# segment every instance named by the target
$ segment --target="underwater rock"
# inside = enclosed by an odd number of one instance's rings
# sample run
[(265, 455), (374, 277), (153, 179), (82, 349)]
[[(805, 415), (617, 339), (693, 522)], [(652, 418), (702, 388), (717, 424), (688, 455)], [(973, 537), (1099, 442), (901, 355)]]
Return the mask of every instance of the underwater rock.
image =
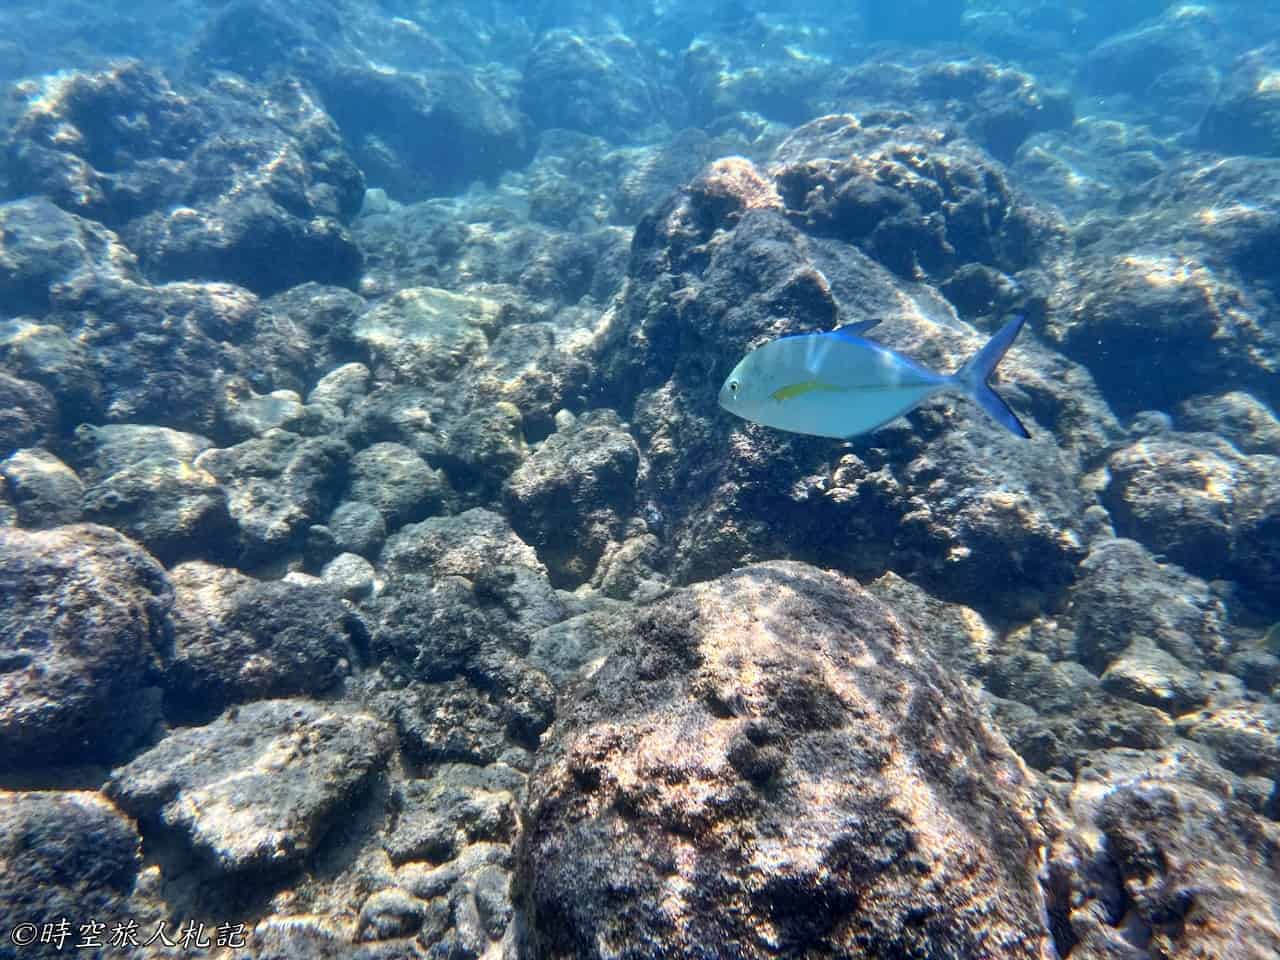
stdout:
[(307, 398), (309, 404), (330, 405), (348, 413), (356, 403), (368, 393), (371, 373), (363, 363), (352, 363), (344, 364), (325, 373), (317, 382)]
[(252, 382), (290, 390), (305, 395), (318, 381), (358, 353), (352, 332), (357, 319), (367, 306), (362, 297), (345, 288), (308, 282), (276, 294), (262, 301), (254, 336), (246, 359), (252, 364), (247, 373)]
[(398, 815), (395, 827), (385, 839), (384, 846), (392, 862), (398, 866), (410, 861), (425, 861), (435, 865), (454, 860), (465, 847), (479, 842), (509, 844), (514, 840), (517, 827), (517, 799), (524, 784), (524, 776), (502, 765), (483, 766), (446, 762), (432, 768), (430, 778), (404, 780), (397, 785), (391, 802)]
[(191, 461), (155, 454), (125, 465), (92, 484), (85, 492), (83, 503), (86, 518), (121, 531), (144, 546), (165, 565), (197, 557), (209, 559), (234, 558), (236, 551), (236, 526), (229, 513), (227, 493), (211, 473), (191, 465)]
[(111, 475), (151, 459), (172, 459), (190, 463), (201, 453), (213, 446), (212, 440), (198, 434), (182, 432), (165, 427), (136, 424), (112, 424), (99, 426), (83, 423), (75, 429), (74, 440), (75, 465), (88, 483), (94, 484)]
[(461, 295), (437, 288), (411, 288), (397, 293), (372, 307), (358, 319), (353, 330), (354, 339), (365, 347), (375, 368), (384, 367), (398, 382), (435, 387), (454, 379), (463, 368), (478, 359), (487, 345), (486, 335), (497, 329), (501, 308), (499, 302), (483, 297)]
[(1273, 780), (1280, 776), (1280, 705), (1267, 702), (1238, 702), (1220, 706), (1212, 706), (1180, 718), (1178, 726), (1181, 734), (1210, 748), (1222, 766), (1240, 775), (1259, 775)]
[(1095, 754), (1064, 797), (1068, 823), (1055, 839), (1046, 869), (1050, 920), (1060, 956), (1090, 960), (1137, 956), (1134, 945), (1140, 942), (1151, 955), (1262, 959), (1280, 952), (1280, 927), (1272, 908), (1280, 894), (1275, 857), (1280, 848), (1280, 826), (1241, 801), (1241, 784), (1201, 755), (1198, 749), (1184, 743), (1156, 752), (1112, 750)]
[[(43, 923), (45, 917), (134, 917), (140, 920), (140, 904), (130, 899), (142, 867), (141, 840), (132, 821), (94, 791), (39, 791), (27, 792), (0, 791), (0, 859), (7, 865), (0, 875), (0, 913), (15, 922)], [(35, 957), (52, 957), (61, 952), (52, 945), (35, 943), (15, 951)], [(80, 934), (73, 924), (66, 946), (69, 950)]]
[(36, 448), (18, 450), (0, 461), (0, 474), (5, 480), (8, 498), (15, 508), (19, 525), (29, 529), (44, 529), (77, 522), (82, 517), (82, 499), (85, 493), (84, 484), (72, 469), (48, 451)]
[(1218, 433), (1243, 454), (1262, 453), (1280, 457), (1280, 421), (1268, 406), (1250, 393), (1234, 390), (1227, 393), (1190, 398), (1179, 407), (1177, 421), (1179, 429), (1189, 432)]
[(1275, 81), (1280, 65), (1280, 46), (1273, 43), (1247, 52), (1234, 63), (1223, 82), (1221, 93), (1203, 116), (1199, 129), (1200, 146), (1225, 153), (1246, 154), (1280, 157), (1280, 92)]
[(17, 449), (43, 445), (49, 441), (56, 427), (59, 415), (57, 402), (53, 394), (43, 386), (15, 377), (0, 368), (0, 456), (5, 456)]
[(663, 565), (661, 541), (654, 535), (646, 532), (627, 536), (620, 542), (612, 542), (605, 547), (591, 580), (591, 586), (610, 599), (643, 602), (652, 599), (669, 589), (669, 581), (665, 574), (660, 572)]
[(493, 763), (501, 757), (507, 745), (504, 733), (504, 716), (501, 707), (491, 702), (484, 693), (465, 681), (455, 680), (414, 684), (401, 690), (386, 691), (375, 696), (374, 701), (379, 711), (394, 720), (406, 755), (420, 763), (462, 763), (484, 765)]
[(1111, 118), (1086, 116), (1078, 118), (1069, 130), (1033, 134), (1019, 149), (1011, 168), (1011, 178), (1022, 188), (1040, 199), (1053, 204), (1073, 221), (1117, 208), (1125, 197), (1165, 169), (1179, 155), (1175, 146), (1142, 126)]
[[(610, 315), (596, 345), (600, 397), (629, 420), (648, 469), (638, 493), (664, 506), (663, 537), (676, 583), (705, 579), (761, 556), (800, 556), (874, 578), (889, 568), (918, 574), (940, 596), (1022, 615), (1064, 588), (1083, 552), (1079, 518), (1084, 508), (1078, 480), (1099, 446), (1121, 433), (1085, 372), (1027, 340), (1012, 349), (1004, 374), (1036, 413), (1062, 430), (1058, 438), (1040, 434), (1029, 444), (1003, 434), (967, 403), (935, 404), (848, 445), (753, 427), (727, 416), (716, 403), (722, 376), (750, 349), (763, 341), (867, 317), (886, 317), (875, 337), (938, 370), (955, 370), (985, 339), (954, 320), (951, 309), (931, 287), (905, 284), (849, 242), (800, 229), (782, 210), (782, 185), (738, 157), (717, 162), (637, 227), (626, 297)], [(846, 138), (860, 129), (848, 118), (810, 124), (805, 142), (820, 156), (856, 148)], [(824, 170), (838, 161), (795, 159), (784, 170)], [(820, 142), (825, 129), (835, 145)]]
[(345, 482), (351, 450), (341, 439), (330, 437), (304, 438), (280, 429), (271, 429), (261, 436), (227, 448), (216, 448), (200, 453), (193, 465), (212, 474), (227, 491), (229, 510), (240, 531), (240, 562), (249, 564), (273, 557), (300, 545), (307, 527), (328, 513)]
[(323, 582), (343, 599), (355, 601), (370, 597), (375, 591), (377, 586), (375, 569), (369, 561), (355, 553), (341, 553), (324, 565), (320, 575)]
[(570, 428), (554, 433), (536, 447), (503, 487), (503, 503), (515, 531), (538, 552), (539, 557), (547, 566), (554, 585), (570, 588), (589, 580), (608, 543), (620, 537), (624, 523), (634, 510), (636, 476), (640, 467), (640, 455), (635, 442), (612, 411), (604, 410), (577, 419)]
[(534, 632), (531, 636), (527, 661), (545, 673), (557, 686), (561, 686), (574, 677), (580, 669), (606, 655), (613, 649), (614, 643), (625, 631), (625, 623), (630, 607), (619, 602), (600, 609), (578, 614)]
[(328, 830), (360, 799), (372, 776), (386, 766), (394, 747), (394, 732), (371, 716), (302, 700), (270, 700), (237, 707), (207, 725), (171, 731), (159, 744), (112, 773), (103, 790), (135, 819), (159, 822), (219, 874), (235, 876), (247, 872), (272, 872), (295, 866), (311, 855)]
[[(1193, 123), (1197, 105), (1157, 96), (1162, 89), (1181, 86), (1170, 82), (1169, 74), (1192, 66), (1211, 69), (1214, 61), (1211, 39), (1193, 13), (1176, 18), (1172, 17), (1106, 38), (1086, 54), (1078, 68), (1077, 79), (1082, 87), (1095, 94), (1126, 94), (1152, 116), (1166, 110), (1168, 114), (1189, 115)], [(1198, 105), (1201, 111), (1212, 101), (1212, 87)]]
[(380, 557), (380, 563), (390, 580), (398, 581), (405, 577), (427, 574), (436, 579), (453, 576), (475, 581), (486, 571), (500, 566), (523, 566), (545, 575), (546, 570), (531, 547), (520, 538), (501, 515), (484, 509), (475, 508), (453, 516), (432, 518), (404, 527), (389, 538)]
[[(176, 89), (162, 73), (131, 61), (106, 70), (17, 85), (17, 115), (9, 137), (12, 190), (46, 195), (65, 210), (97, 220), (122, 233), (149, 276), (156, 280), (205, 279), (235, 282), (260, 293), (271, 293), (310, 280), (351, 286), (361, 269), (361, 254), (341, 223), (355, 214), (364, 190), (363, 175), (344, 151), (335, 126), (297, 80), (281, 80), (264, 89), (225, 73), (204, 87)], [(136, 118), (131, 124), (103, 122), (116, 114)]]
[(160, 716), (153, 675), (167, 651), (173, 593), (163, 569), (147, 553), (115, 531), (85, 523), (38, 533), (0, 527), (0, 640), (7, 669), (0, 691), (0, 769), (15, 770), (48, 765), (108, 761), (128, 751)]
[(78, 420), (100, 418), (102, 411), (101, 371), (96, 370), (89, 350), (81, 343), (72, 340), (60, 326), (47, 323), (33, 323), (23, 319), (0, 322), (0, 362), (19, 376), (44, 386), (56, 396), (64, 424)]
[(681, 127), (684, 113), (678, 93), (664, 80), (663, 66), (653, 53), (624, 34), (583, 36), (564, 28), (545, 32), (533, 48), (524, 67), (519, 104), (539, 128), (565, 128), (619, 142), (646, 139), (655, 126)]
[(482, 642), (491, 636), (492, 630), (469, 582), (457, 575), (431, 579), (429, 585), (401, 591), (399, 578), (389, 577), (387, 595), (380, 599), (377, 619), (372, 628), (372, 649), (379, 659), (389, 659), (417, 678), (430, 681), (450, 680), (472, 670), (481, 654)]
[(1102, 495), (1121, 534), (1133, 537), (1193, 572), (1209, 577), (1230, 576), (1271, 603), (1280, 593), (1280, 458), (1259, 454), (1246, 456), (1218, 437), (1202, 434), (1145, 439), (1113, 454), (1108, 462), (1111, 482)]
[(1059, 243), (1062, 228), (1048, 212), (1018, 200), (1001, 167), (964, 140), (950, 140), (938, 129), (911, 124), (909, 116), (875, 115), (863, 122), (848, 114), (820, 118), (795, 130), (776, 150), (773, 176), (790, 218), (807, 232), (851, 242), (904, 279), (944, 279), (963, 263), (985, 263), (1010, 273), (1030, 266), (1051, 246)]
[(559, 723), (539, 754), (530, 781), (516, 883), (525, 911), (530, 949), (541, 955), (614, 956), (635, 949), (694, 955), (708, 943), (732, 943), (741, 957), (813, 952), (845, 957), (897, 954), (1039, 957), (1045, 939), (1036, 869), (1041, 843), (1033, 785), (1013, 752), (985, 722), (970, 693), (913, 640), (884, 605), (849, 581), (794, 562), (756, 565), (680, 592), (636, 613), (613, 655), (562, 702)]
[(347, 552), (357, 554), (368, 559), (376, 558), (386, 538), (387, 530), (383, 514), (373, 505), (357, 501), (344, 501), (333, 511), (324, 527), (314, 526), (309, 530), (309, 536), (322, 529), (326, 531), (336, 553)]
[(1045, 335), (1070, 358), (1086, 366), (1115, 411), (1123, 417), (1144, 408), (1171, 410), (1190, 396), (1219, 390), (1227, 383), (1246, 389), (1255, 384), (1272, 395), (1265, 380), (1274, 376), (1275, 362), (1265, 355), (1270, 334), (1259, 324), (1259, 305), (1234, 272), (1214, 269), (1231, 248), (1220, 248), (1211, 260), (1202, 259), (1199, 244), (1176, 252), (1159, 243), (1163, 238), (1147, 237), (1145, 250), (1127, 249), (1115, 242), (1089, 246), (1053, 288)]
[(305, 693), (321, 693), (334, 687), (348, 674), (367, 640), (362, 622), (327, 590), (283, 581), (261, 582), (233, 570), (194, 560), (177, 566), (169, 573), (174, 589), (174, 638), (172, 659), (165, 671), (166, 711), (182, 720), (212, 716), (230, 704)]
[(835, 82), (836, 95), (826, 112), (893, 115), (906, 105), (923, 121), (942, 127), (959, 125), (968, 137), (1005, 163), (1010, 161), (1026, 138), (1046, 130), (1071, 129), (1075, 117), (1071, 98), (1064, 90), (1049, 88), (1033, 74), (980, 58), (939, 60), (931, 51), (895, 51), (893, 59), (876, 59), (840, 72)]
[(402, 444), (382, 442), (358, 451), (351, 460), (349, 483), (345, 500), (371, 504), (384, 518), (387, 530), (394, 531), (405, 524), (417, 522), (442, 511), (453, 495), (443, 472), (433, 469), (412, 450)]
[(60, 299), (73, 291), (112, 286), (122, 281), (140, 281), (136, 257), (112, 231), (93, 221), (62, 209), (43, 195), (0, 203), (0, 230), (5, 240), (0, 254), (0, 295), (10, 315), (30, 314), (42, 316), (55, 307)]
[(1175, 717), (1207, 700), (1208, 691), (1201, 679), (1178, 660), (1146, 639), (1141, 637), (1108, 666), (1101, 678), (1102, 688), (1118, 696), (1161, 709)]
[(158, 287), (126, 281), (60, 291), (56, 316), (70, 338), (82, 345), (99, 391), (103, 419), (112, 423), (143, 423), (214, 435), (217, 428), (217, 404), (223, 382), (247, 366), (243, 342), (250, 338), (256, 318), (257, 298), (242, 288), (221, 284), (174, 283)]
[(1220, 667), (1230, 650), (1227, 610), (1221, 598), (1202, 580), (1169, 563), (1157, 562), (1143, 545), (1130, 539), (1112, 538), (1093, 543), (1088, 556), (1081, 564), (1077, 581), (1072, 587), (1065, 619), (1070, 626), (1071, 647), (1068, 652), (1099, 675), (1137, 639), (1149, 640), (1192, 670)]
[(1159, 749), (1174, 740), (1176, 732), (1173, 721), (1161, 710), (1104, 692), (1097, 678), (1080, 664), (1068, 659), (1054, 659), (1042, 651), (1020, 647), (1037, 639), (1034, 630), (1017, 630), (1007, 637), (981, 677), (995, 723), (1019, 755), (1034, 769), (1073, 771), (1088, 763), (1094, 751), (1116, 747)]

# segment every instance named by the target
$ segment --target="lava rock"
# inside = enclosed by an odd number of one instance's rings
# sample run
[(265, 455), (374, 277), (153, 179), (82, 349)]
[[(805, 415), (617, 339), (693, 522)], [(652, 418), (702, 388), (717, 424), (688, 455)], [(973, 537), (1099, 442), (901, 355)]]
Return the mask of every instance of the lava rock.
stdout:
[(1183, 954), (1219, 957), (1264, 957), (1280, 951), (1280, 928), (1268, 906), (1280, 895), (1276, 875), (1267, 859), (1280, 843), (1277, 825), (1240, 801), (1240, 783), (1190, 745), (1182, 743), (1157, 752), (1114, 750), (1097, 753), (1064, 798), (1069, 820), (1054, 842), (1045, 869), (1048, 915), (1060, 954), (1096, 960), (1133, 955), (1133, 937), (1170, 956)]
[(193, 465), (212, 474), (227, 491), (229, 510), (240, 530), (241, 562), (251, 563), (273, 556), (300, 544), (308, 526), (327, 514), (345, 483), (351, 449), (340, 439), (333, 437), (304, 438), (280, 429), (271, 429), (262, 435), (231, 447), (207, 450), (196, 458)]
[(1203, 703), (1207, 699), (1208, 691), (1200, 678), (1169, 654), (1147, 641), (1134, 643), (1106, 669), (1101, 678), (1103, 688), (1121, 697), (1159, 708), (1175, 716)]
[(572, 588), (589, 579), (609, 542), (620, 537), (624, 523), (634, 509), (635, 483), (641, 460), (637, 445), (610, 410), (577, 419), (571, 429), (550, 435), (513, 474), (503, 487), (503, 503), (517, 533), (535, 548), (551, 574), (553, 585)]
[(87, 519), (119, 530), (143, 545), (161, 562), (169, 565), (195, 557), (232, 559), (235, 554), (236, 529), (229, 512), (226, 492), (211, 473), (193, 466), (189, 461), (166, 456), (150, 456), (129, 464), (103, 477), (85, 491), (83, 503)]
[(351, 668), (366, 640), (363, 624), (328, 590), (281, 581), (260, 582), (232, 570), (193, 560), (175, 567), (170, 574), (174, 589), (174, 652), (164, 676), (168, 714), (182, 719), (211, 717), (230, 704), (303, 693), (321, 693), (334, 687)]
[(1178, 425), (1182, 430), (1218, 434), (1225, 438), (1239, 451), (1246, 454), (1262, 453), (1280, 457), (1280, 421), (1267, 405), (1251, 394), (1241, 391), (1231, 391), (1223, 394), (1193, 398), (1183, 403), (1178, 412)]
[(326, 564), (321, 571), (321, 580), (341, 598), (354, 601), (366, 598), (374, 593), (376, 586), (376, 572), (371, 563), (364, 558), (352, 553), (342, 553)]
[(642, 138), (650, 128), (663, 124), (680, 125), (682, 110), (672, 90), (662, 88), (662, 67), (626, 34), (584, 37), (564, 28), (545, 32), (530, 53), (523, 72), (520, 106), (539, 127), (569, 129), (621, 142)]
[(464, 847), (478, 842), (511, 843), (516, 834), (516, 799), (524, 783), (523, 776), (502, 766), (479, 767), (463, 763), (444, 763), (434, 768), (430, 778), (419, 780), (408, 780), (398, 785), (392, 804), (400, 814), (395, 828), (386, 839), (385, 848), (393, 863), (399, 865), (409, 861), (424, 860), (436, 864), (455, 859)]
[[(0, 856), (7, 865), (0, 880), (0, 911), (15, 921), (42, 924), (45, 918), (137, 916), (140, 907), (131, 897), (142, 866), (141, 840), (134, 824), (99, 794), (91, 791), (0, 792)], [(69, 936), (60, 949), (54, 943), (22, 945), (19, 952), (41, 958), (63, 955), (81, 936), (73, 921)]]
[(1280, 458), (1263, 455), (1244, 456), (1228, 443), (1210, 435), (1145, 439), (1112, 455), (1108, 465), (1112, 479), (1103, 497), (1113, 515), (1118, 532), (1141, 541), (1202, 576), (1221, 577), (1224, 571), (1263, 597), (1275, 598), (1280, 592)]
[(388, 530), (394, 530), (408, 523), (414, 523), (442, 510), (452, 493), (443, 472), (433, 469), (412, 450), (402, 444), (383, 442), (361, 450), (351, 459), (349, 484), (346, 500), (371, 504), (382, 514)]
[(271, 293), (310, 280), (349, 286), (359, 274), (362, 256), (340, 221), (355, 214), (365, 187), (360, 171), (344, 153), (335, 125), (297, 81), (279, 81), (265, 90), (237, 77), (222, 75), (203, 88), (177, 90), (160, 72), (126, 61), (100, 73), (76, 73), (44, 84), (33, 81), (18, 86), (19, 108), (10, 136), (11, 187), (22, 193), (45, 194), (63, 208), (122, 231), (149, 276), (161, 280), (202, 278), (235, 282), (261, 293)]
[(1228, 615), (1222, 600), (1203, 581), (1168, 563), (1158, 563), (1142, 545), (1129, 539), (1104, 539), (1091, 546), (1089, 555), (1081, 564), (1077, 583), (1072, 587), (1068, 616), (1073, 629), (1070, 652), (1086, 666), (1100, 674), (1137, 639), (1149, 640), (1192, 670), (1221, 666), (1230, 649)]
[(1203, 116), (1199, 130), (1201, 145), (1208, 149), (1228, 153), (1280, 157), (1280, 90), (1276, 90), (1275, 77), (1280, 65), (1280, 46), (1274, 43), (1251, 51), (1240, 58), (1233, 66), (1216, 101)]
[[(1004, 956), (1038, 957), (1045, 939), (1035, 870), (1040, 839), (1031, 784), (1012, 751), (986, 724), (966, 688), (940, 669), (882, 605), (849, 581), (792, 562), (754, 565), (639, 610), (613, 656), (563, 704), (555, 735), (540, 751), (529, 785), (526, 826), (515, 882), (523, 894), (530, 939), (540, 951), (595, 957), (636, 949), (695, 954), (707, 943), (733, 943), (742, 957), (771, 956), (782, 950), (844, 956), (913, 952), (942, 955), (995, 951)], [(764, 786), (741, 774), (743, 751), (763, 759), (770, 746), (780, 751)], [(662, 895), (675, 877), (685, 892), (677, 901)]]
[(246, 705), (223, 715), (208, 725), (174, 731), (153, 748), (114, 772), (103, 789), (114, 801), (135, 818), (161, 822), (218, 873), (228, 876), (277, 871), (295, 866), (310, 856), (329, 829), (357, 802), (375, 774), (385, 767), (395, 746), (393, 731), (372, 717), (298, 700), (274, 700)]
[(0, 462), (0, 474), (5, 480), (9, 498), (16, 508), (18, 521), (21, 526), (34, 529), (48, 528), (77, 522), (82, 517), (82, 500), (85, 492), (83, 483), (72, 469), (48, 451), (37, 449), (17, 450)]
[(53, 394), (40, 385), (13, 376), (0, 369), (0, 455), (7, 455), (17, 449), (37, 446), (49, 442), (58, 421), (58, 404)]
[(93, 525), (74, 525), (36, 533), (0, 527), (0, 614), (6, 682), (0, 689), (0, 769), (17, 770), (59, 763), (101, 762), (121, 756), (147, 734), (158, 717), (158, 699), (154, 694), (156, 670), (168, 652), (172, 590), (162, 568), (145, 552), (113, 530)]

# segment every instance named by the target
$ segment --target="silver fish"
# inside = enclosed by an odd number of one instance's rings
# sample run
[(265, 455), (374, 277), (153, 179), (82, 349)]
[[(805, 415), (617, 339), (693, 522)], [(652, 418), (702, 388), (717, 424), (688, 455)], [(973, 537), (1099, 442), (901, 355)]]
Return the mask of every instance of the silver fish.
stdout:
[(844, 439), (869, 432), (909, 412), (928, 399), (942, 393), (961, 393), (976, 402), (986, 413), (1012, 433), (1025, 439), (1030, 436), (1023, 424), (987, 382), (1022, 327), (1025, 318), (1019, 316), (1007, 323), (957, 372), (947, 375), (936, 373), (889, 348), (861, 336), (879, 322), (873, 320), (822, 333), (794, 335), (772, 341), (747, 354), (727, 377), (718, 395), (721, 407), (752, 422), (796, 433)]

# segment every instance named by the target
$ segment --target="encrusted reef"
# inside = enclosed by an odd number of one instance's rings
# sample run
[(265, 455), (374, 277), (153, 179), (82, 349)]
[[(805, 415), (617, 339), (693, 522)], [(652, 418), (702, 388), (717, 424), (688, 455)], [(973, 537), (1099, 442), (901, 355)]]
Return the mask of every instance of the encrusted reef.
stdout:
[[(871, 2), (776, 12), (761, 4), (421, 4), (256, 0), (141, 8), (11, 0), (0, 15), (0, 645), (0, 958), (69, 956), (83, 922), (137, 922), (139, 941), (204, 925), (211, 956), (287, 960), (847, 957), (851, 960), (1262, 960), (1280, 955), (1280, 270), (1280, 95), (1276, 12), (1260, 4)], [(744, 353), (775, 338), (879, 319), (870, 336), (940, 373), (955, 371), (1015, 314), (1027, 320), (994, 381), (1033, 437), (1012, 437), (964, 397), (942, 397), (868, 435), (837, 441), (769, 430), (720, 409), (719, 386)], [(145, 960), (168, 952), (125, 942), (107, 953)]]

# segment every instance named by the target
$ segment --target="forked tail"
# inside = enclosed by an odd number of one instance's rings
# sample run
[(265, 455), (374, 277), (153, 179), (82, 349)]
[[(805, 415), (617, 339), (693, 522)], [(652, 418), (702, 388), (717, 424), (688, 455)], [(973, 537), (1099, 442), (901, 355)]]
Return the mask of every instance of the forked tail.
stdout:
[(953, 377), (957, 385), (982, 407), (987, 414), (1015, 435), (1029, 439), (1030, 434), (1004, 400), (991, 388), (987, 382), (1022, 328), (1025, 317), (1020, 315), (1010, 321), (993, 336)]

